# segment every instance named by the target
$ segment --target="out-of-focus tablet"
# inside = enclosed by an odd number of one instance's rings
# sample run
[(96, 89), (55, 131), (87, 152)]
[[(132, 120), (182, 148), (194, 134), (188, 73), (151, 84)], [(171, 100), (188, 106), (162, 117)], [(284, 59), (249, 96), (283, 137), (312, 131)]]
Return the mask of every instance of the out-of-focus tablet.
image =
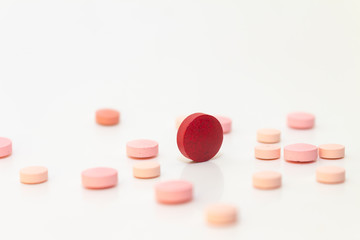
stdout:
[(193, 186), (190, 182), (182, 180), (172, 180), (170, 181), (162, 182), (155, 185), (155, 193), (156, 199), (159, 203), (168, 204), (178, 204), (187, 202), (192, 200), (193, 194)]
[(110, 126), (115, 125), (119, 123), (120, 115), (119, 111), (112, 109), (101, 109), (97, 111), (96, 112), (96, 122), (101, 125), (108, 126)]
[(21, 169), (20, 172), (20, 182), (26, 184), (37, 184), (45, 182), (48, 180), (48, 170), (46, 167), (38, 166), (29, 166), (31, 167), (26, 167)]
[(178, 116), (176, 119), (176, 123), (175, 124), (177, 129), (178, 129), (183, 121), (187, 116)]
[(312, 162), (317, 160), (318, 154), (318, 150), (316, 146), (314, 145), (302, 143), (296, 143), (298, 144), (293, 144), (285, 146), (284, 151), (284, 158), (286, 161), (293, 162)]
[(139, 159), (145, 158), (149, 158), (157, 156), (158, 152), (158, 144), (156, 141), (145, 139), (139, 139), (137, 140), (129, 141), (126, 146), (127, 155), (130, 157), (135, 158), (141, 158)]
[(12, 143), (10, 139), (2, 137), (0, 137), (0, 158), (5, 157), (11, 155), (12, 151)]
[(133, 173), (134, 177), (139, 178), (146, 179), (150, 178), (154, 178), (160, 176), (160, 167), (159, 163), (152, 161), (148, 162), (142, 162), (138, 163), (133, 166)]
[(223, 116), (215, 116), (220, 123), (222, 127), (223, 131), (224, 134), (229, 133), (231, 131), (232, 127), (232, 120), (230, 118)]
[(345, 152), (345, 146), (338, 144), (324, 144), (319, 146), (319, 156), (320, 158), (329, 159), (337, 159), (344, 158)]
[(323, 183), (330, 184), (343, 183), (345, 180), (345, 169), (341, 167), (335, 166), (321, 166), (316, 169), (316, 178), (318, 182)]
[(253, 186), (256, 188), (266, 190), (279, 188), (281, 185), (281, 174), (277, 172), (273, 171), (263, 171), (253, 174)]
[(268, 128), (263, 128), (265, 129), (259, 129), (257, 132), (257, 141), (263, 143), (276, 143), (280, 142), (280, 137), (281, 133), (280, 130)]
[(237, 220), (237, 210), (235, 206), (229, 204), (225, 204), (219, 203), (218, 204), (214, 204), (207, 207), (205, 213), (207, 222), (212, 225), (227, 225), (235, 223)]
[(96, 168), (91, 168), (86, 170), (82, 172), (82, 183), (85, 188), (94, 189), (104, 189), (116, 186), (118, 181), (118, 174), (116, 169), (104, 167), (98, 167)]
[(315, 117), (313, 114), (304, 112), (295, 112), (293, 113), (288, 114), (287, 119), (287, 123), (290, 128), (299, 129), (312, 129), (315, 123)]
[(255, 147), (255, 157), (262, 160), (271, 160), (280, 158), (281, 152), (281, 148), (279, 145), (273, 144), (260, 144)]

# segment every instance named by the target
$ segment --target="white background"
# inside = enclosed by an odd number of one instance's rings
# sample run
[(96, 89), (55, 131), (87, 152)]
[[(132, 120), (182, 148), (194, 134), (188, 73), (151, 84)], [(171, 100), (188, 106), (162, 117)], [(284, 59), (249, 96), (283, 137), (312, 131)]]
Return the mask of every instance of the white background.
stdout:
[[(305, 0), (301, 1), (281, 0), (185, 0), (179, 1), (157, 0), (21, 0), (16, 1), (0, 0), (0, 136), (13, 139), (13, 155), (0, 160), (0, 239), (36, 239), (40, 240), (89, 239), (297, 239), (360, 239), (360, 142), (359, 138), (360, 68), (360, 2), (356, 0)], [(233, 118), (233, 131), (225, 137), (218, 157), (206, 163), (190, 164), (183, 159), (176, 145), (175, 117), (199, 111)], [(267, 161), (254, 160), (255, 131), (262, 126), (282, 129), (282, 145), (299, 142), (315, 144), (338, 143), (346, 145), (346, 158), (337, 161), (320, 160), (312, 164), (290, 164), (283, 160)], [(159, 141), (161, 154), (155, 159), (161, 163), (162, 175), (159, 179), (141, 180), (132, 178), (132, 164), (137, 161), (126, 157), (125, 142), (137, 138), (149, 138)], [(195, 198), (191, 203), (175, 206), (158, 205), (154, 200), (153, 185), (159, 181), (179, 178), (193, 181), (195, 188)], [(116, 188), (100, 191), (84, 190), (81, 185), (80, 174), (83, 169), (96, 166), (115, 167), (119, 172), (119, 183)], [(228, 202), (238, 206), (240, 218), (236, 225), (223, 228), (208, 227), (204, 220), (204, 207), (212, 202)], [(251, 173), (260, 170), (277, 170), (283, 173), (283, 188), (272, 191), (254, 190), (251, 185)], [(347, 182), (339, 185), (326, 185), (315, 182), (315, 168), (322, 165), (336, 165), (346, 167)], [(43, 165), (49, 168), (49, 182), (38, 185), (24, 185), (19, 183), (18, 169), (31, 165)], [(300, 110), (316, 114), (316, 126), (313, 130), (297, 131), (286, 128), (286, 113)], [(115, 127), (104, 127), (94, 124), (94, 112), (101, 107), (112, 107), (121, 111), (121, 124)]]

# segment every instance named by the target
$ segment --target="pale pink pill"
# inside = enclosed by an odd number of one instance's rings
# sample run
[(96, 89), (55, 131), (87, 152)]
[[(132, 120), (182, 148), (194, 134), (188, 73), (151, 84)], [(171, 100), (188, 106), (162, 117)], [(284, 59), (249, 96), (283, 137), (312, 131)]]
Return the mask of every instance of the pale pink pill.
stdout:
[(232, 127), (232, 120), (230, 118), (223, 116), (215, 116), (220, 123), (222, 127), (223, 131), (224, 134), (229, 133), (231, 131)]
[(265, 129), (259, 129), (257, 132), (257, 141), (263, 143), (276, 143), (280, 142), (280, 137), (281, 133), (280, 130), (268, 128), (263, 128)]
[(45, 182), (48, 180), (48, 171), (46, 167), (38, 166), (29, 166), (31, 167), (22, 168), (20, 171), (20, 182), (26, 184), (37, 184)]
[(284, 151), (284, 158), (286, 161), (295, 162), (312, 162), (317, 160), (318, 154), (318, 150), (316, 146), (314, 145), (302, 143), (296, 143), (298, 144), (293, 144), (285, 146)]
[(281, 174), (277, 172), (271, 171), (261, 171), (263, 172), (258, 172), (254, 174), (253, 175), (253, 186), (256, 188), (266, 190), (279, 188), (281, 185)]
[(281, 148), (279, 145), (273, 144), (260, 144), (255, 147), (255, 157), (262, 160), (271, 160), (280, 158), (281, 152)]
[(319, 146), (319, 156), (320, 158), (329, 159), (337, 159), (344, 158), (345, 154), (345, 146), (338, 144), (324, 144)]
[(192, 200), (193, 194), (193, 186), (190, 182), (182, 180), (172, 180), (170, 181), (162, 182), (155, 185), (155, 192), (156, 198), (159, 203), (168, 204), (178, 204), (187, 202)]
[(127, 153), (128, 156), (134, 158), (149, 158), (157, 156), (158, 152), (158, 144), (156, 141), (143, 139), (138, 139), (140, 140), (135, 140), (128, 142), (126, 147)]
[(154, 178), (160, 176), (160, 164), (156, 162), (151, 161), (149, 162), (142, 162), (138, 163), (133, 166), (133, 173), (134, 177), (139, 178), (146, 179), (150, 178)]
[(335, 166), (321, 166), (316, 169), (316, 178), (318, 182), (323, 183), (330, 184), (343, 183), (345, 180), (345, 169), (341, 167)]
[(0, 137), (0, 158), (5, 157), (11, 155), (12, 151), (12, 143), (10, 139), (6, 138)]
[(312, 129), (315, 123), (315, 117), (314, 115), (310, 113), (300, 112), (296, 112), (288, 114), (287, 119), (287, 123), (290, 128), (299, 129)]
[(207, 222), (212, 225), (221, 225), (221, 226), (235, 223), (237, 220), (237, 209), (234, 205), (227, 204), (217, 203), (219, 204), (215, 204), (208, 206), (205, 213)]
[(91, 168), (86, 170), (82, 172), (82, 183), (85, 188), (94, 189), (103, 189), (113, 187), (117, 185), (118, 179), (118, 174), (116, 169), (103, 167), (99, 167), (95, 168)]
[(183, 121), (187, 116), (180, 116), (176, 118), (176, 123), (175, 124), (177, 129), (178, 129)]

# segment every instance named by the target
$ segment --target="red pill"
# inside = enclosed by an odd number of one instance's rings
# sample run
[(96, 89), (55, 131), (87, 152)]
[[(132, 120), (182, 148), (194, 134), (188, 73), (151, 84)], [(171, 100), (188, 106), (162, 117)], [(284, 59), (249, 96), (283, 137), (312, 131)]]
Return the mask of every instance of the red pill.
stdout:
[(219, 121), (213, 116), (201, 113), (195, 113), (185, 118), (181, 124), (178, 131), (177, 136), (177, 144), (180, 151), (184, 156), (196, 162), (202, 162), (207, 161), (214, 157), (217, 153), (222, 145), (223, 137), (223, 130), (221, 125)]

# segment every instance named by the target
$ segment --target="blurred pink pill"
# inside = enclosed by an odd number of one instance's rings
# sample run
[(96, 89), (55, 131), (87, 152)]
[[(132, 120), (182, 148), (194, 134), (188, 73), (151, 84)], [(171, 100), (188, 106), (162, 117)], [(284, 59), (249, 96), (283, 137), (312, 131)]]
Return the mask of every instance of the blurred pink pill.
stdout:
[(315, 117), (313, 114), (302, 112), (295, 112), (293, 113), (288, 114), (287, 119), (287, 123), (290, 128), (299, 129), (312, 129), (315, 123)]
[(31, 167), (26, 167), (21, 169), (20, 172), (20, 182), (26, 184), (37, 184), (45, 182), (48, 180), (48, 170), (46, 167), (38, 166), (29, 166)]
[(237, 208), (234, 206), (229, 204), (217, 203), (218, 204), (213, 204), (207, 207), (206, 210), (206, 219), (209, 224), (218, 226), (222, 226), (232, 224), (236, 222), (237, 220)]
[(279, 145), (273, 144), (260, 144), (255, 147), (255, 156), (257, 159), (266, 160), (271, 160), (280, 158), (281, 151), (281, 147)]
[(159, 203), (168, 204), (178, 204), (187, 202), (192, 200), (193, 192), (193, 186), (190, 182), (182, 180), (172, 180), (170, 181), (162, 182), (155, 185), (155, 192), (156, 198)]
[(215, 116), (220, 123), (222, 127), (223, 131), (224, 134), (229, 133), (231, 131), (232, 127), (232, 120), (230, 118), (222, 116)]
[(0, 158), (5, 157), (11, 155), (12, 151), (12, 143), (10, 139), (6, 138), (0, 137)]
[(157, 156), (158, 152), (158, 144), (156, 141), (144, 139), (140, 139), (138, 140), (134, 140), (127, 143), (126, 148), (127, 154), (129, 157), (136, 158), (149, 158)]
[(284, 158), (286, 161), (295, 162), (312, 162), (317, 160), (318, 154), (318, 150), (316, 146), (314, 145), (302, 143), (296, 143), (298, 144), (293, 144), (285, 146), (284, 151)]
[(253, 186), (256, 188), (266, 190), (279, 188), (281, 185), (281, 174), (277, 172), (273, 171), (263, 171), (253, 174)]
[(338, 144), (324, 144), (319, 146), (319, 157), (325, 159), (337, 159), (344, 158), (345, 154), (345, 146)]
[(345, 180), (345, 169), (341, 167), (335, 166), (321, 166), (316, 169), (316, 177), (317, 181), (321, 183), (332, 184), (343, 183)]
[(118, 174), (116, 169), (103, 167), (99, 167), (95, 168), (91, 168), (86, 170), (82, 172), (82, 183), (85, 188), (94, 189), (103, 189), (113, 187), (117, 185), (118, 179)]

